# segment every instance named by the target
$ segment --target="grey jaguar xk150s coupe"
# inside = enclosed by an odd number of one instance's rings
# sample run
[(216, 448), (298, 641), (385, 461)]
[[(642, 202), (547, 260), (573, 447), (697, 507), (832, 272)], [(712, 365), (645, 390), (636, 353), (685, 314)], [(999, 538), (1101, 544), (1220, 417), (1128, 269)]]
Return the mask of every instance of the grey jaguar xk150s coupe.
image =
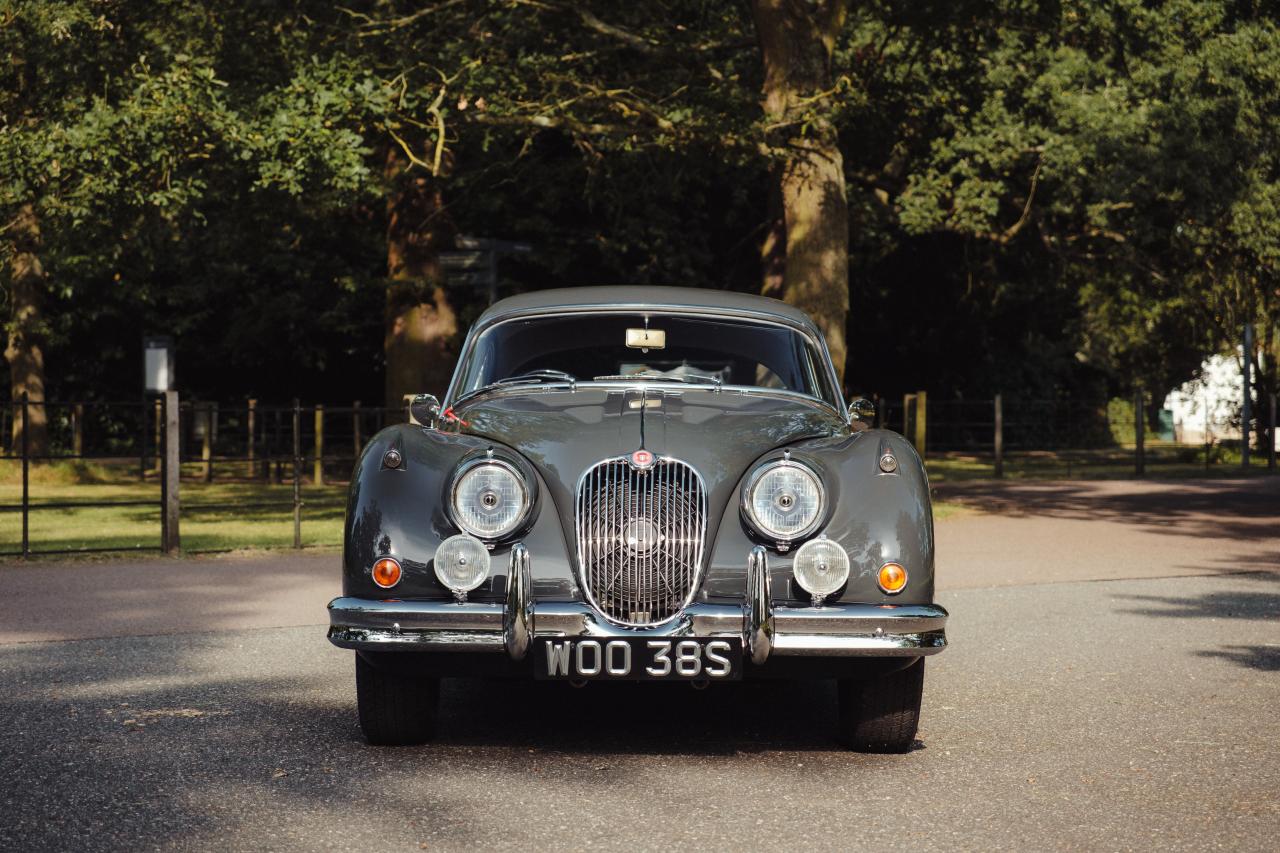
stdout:
[(443, 402), (424, 394), (413, 400), (411, 423), (391, 426), (369, 441), (353, 473), (345, 524), (342, 595), (329, 604), (331, 642), (355, 651), (359, 721), (370, 743), (421, 743), (433, 734), (440, 676), (489, 676), (568, 680), (685, 680), (700, 686), (745, 678), (838, 678), (839, 738), (856, 751), (901, 752), (911, 748), (917, 729), (926, 657), (944, 649), (947, 612), (934, 603), (934, 540), (929, 487), (920, 459), (901, 435), (869, 428), (873, 409), (865, 399), (845, 406), (824, 340), (807, 315), (777, 300), (719, 291), (674, 288), (584, 287), (519, 295), (493, 304), (470, 330)]

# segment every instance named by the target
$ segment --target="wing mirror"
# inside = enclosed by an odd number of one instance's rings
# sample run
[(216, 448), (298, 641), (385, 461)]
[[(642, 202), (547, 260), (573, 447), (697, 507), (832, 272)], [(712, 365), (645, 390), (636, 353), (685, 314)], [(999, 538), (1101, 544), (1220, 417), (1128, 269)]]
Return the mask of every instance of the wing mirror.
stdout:
[(876, 406), (872, 401), (864, 397), (859, 397), (849, 402), (849, 413), (851, 425), (861, 425), (860, 429), (867, 429), (874, 425), (876, 414)]
[(428, 428), (435, 428), (440, 411), (440, 401), (432, 394), (420, 394), (413, 397), (409, 407), (410, 421)]

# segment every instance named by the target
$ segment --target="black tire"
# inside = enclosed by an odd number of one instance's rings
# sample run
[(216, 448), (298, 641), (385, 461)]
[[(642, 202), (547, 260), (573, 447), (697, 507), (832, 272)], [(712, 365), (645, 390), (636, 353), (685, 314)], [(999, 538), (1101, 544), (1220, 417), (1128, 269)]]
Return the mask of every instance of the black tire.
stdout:
[(439, 695), (439, 680), (435, 678), (421, 678), (387, 669), (381, 669), (356, 654), (356, 680), (359, 723), (368, 743), (374, 745), (407, 745), (424, 743), (434, 736)]
[(839, 712), (839, 738), (851, 750), (869, 753), (905, 753), (912, 747), (917, 732), (923, 688), (925, 661), (921, 657), (908, 667), (876, 678), (863, 680), (841, 679), (838, 684)]

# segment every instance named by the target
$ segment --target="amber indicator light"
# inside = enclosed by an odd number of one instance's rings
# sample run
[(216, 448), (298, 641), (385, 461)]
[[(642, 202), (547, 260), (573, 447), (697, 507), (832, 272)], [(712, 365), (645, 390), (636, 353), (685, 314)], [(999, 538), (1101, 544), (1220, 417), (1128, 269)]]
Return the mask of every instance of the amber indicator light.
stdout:
[(391, 558), (381, 558), (373, 564), (372, 575), (374, 582), (383, 588), (389, 588), (395, 586), (401, 578), (401, 566), (397, 561)]
[(898, 593), (905, 587), (907, 580), (907, 572), (900, 564), (890, 562), (881, 567), (878, 574), (878, 583), (883, 591), (890, 594)]

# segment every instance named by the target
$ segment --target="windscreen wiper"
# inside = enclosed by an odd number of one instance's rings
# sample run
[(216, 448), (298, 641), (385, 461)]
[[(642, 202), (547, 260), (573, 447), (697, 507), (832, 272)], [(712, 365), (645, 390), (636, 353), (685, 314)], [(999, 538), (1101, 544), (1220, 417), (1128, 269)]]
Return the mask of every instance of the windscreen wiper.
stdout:
[(696, 383), (704, 380), (683, 376), (677, 376), (654, 372), (640, 372), (628, 374), (595, 376), (592, 381), (611, 381), (644, 380), (666, 381), (684, 383)]
[(577, 377), (567, 372), (553, 369), (536, 369), (492, 382), (488, 387), (529, 382), (554, 381), (562, 381), (576, 384)]

